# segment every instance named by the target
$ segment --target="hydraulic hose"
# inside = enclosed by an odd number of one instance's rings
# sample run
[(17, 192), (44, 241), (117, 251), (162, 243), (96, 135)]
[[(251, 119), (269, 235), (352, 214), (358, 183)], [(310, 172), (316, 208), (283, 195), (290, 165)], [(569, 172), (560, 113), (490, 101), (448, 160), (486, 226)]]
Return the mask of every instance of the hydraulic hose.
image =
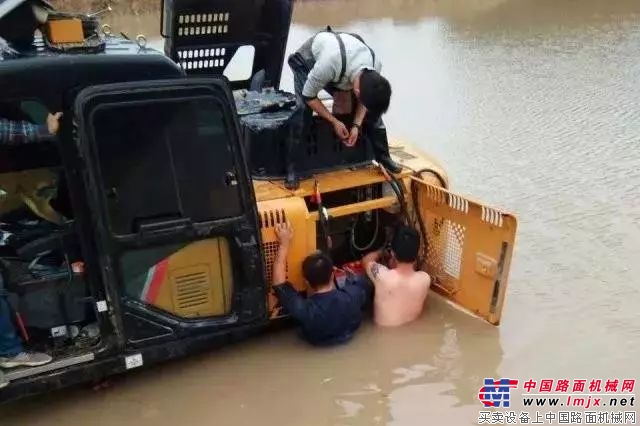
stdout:
[(439, 173), (433, 169), (429, 168), (423, 168), (414, 172), (414, 176), (418, 178), (422, 179), (422, 173), (427, 172), (434, 174), (439, 181), (442, 187), (446, 189), (447, 189), (447, 185), (446, 182), (440, 173)]
[(361, 252), (369, 251), (377, 239), (379, 231), (379, 212), (377, 209), (375, 212), (375, 218), (376, 216), (374, 231), (371, 241), (364, 247), (360, 247), (356, 244), (355, 233), (356, 228), (359, 221), (359, 219), (354, 222), (351, 231), (351, 243), (352, 247)]
[[(425, 242), (424, 252), (426, 257), (428, 252), (427, 233), (426, 227), (422, 216), (420, 213), (420, 208), (419, 201), (417, 195), (417, 189), (416, 182), (412, 182), (411, 187), (414, 212), (422, 235)], [(439, 173), (434, 170), (430, 168), (423, 168), (414, 172), (413, 175), (417, 178), (422, 179), (422, 173), (427, 172), (433, 173), (437, 177), (441, 184), (443, 188), (447, 187), (446, 183), (444, 179)], [(419, 259), (421, 261), (425, 259)]]
[(405, 219), (406, 224), (410, 223), (410, 219), (403, 190), (402, 191), (403, 186), (401, 182), (387, 171), (385, 167), (377, 161), (373, 160), (372, 162), (374, 166), (378, 167), (382, 172), (392, 189), (395, 193), (400, 205), (402, 213)]

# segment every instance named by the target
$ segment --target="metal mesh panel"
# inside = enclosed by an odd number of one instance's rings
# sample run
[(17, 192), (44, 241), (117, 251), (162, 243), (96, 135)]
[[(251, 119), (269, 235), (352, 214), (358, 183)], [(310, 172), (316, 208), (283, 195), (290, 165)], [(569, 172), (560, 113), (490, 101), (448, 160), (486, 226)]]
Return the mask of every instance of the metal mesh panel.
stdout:
[(218, 34), (227, 34), (229, 29), (230, 13), (228, 12), (221, 12), (219, 13), (178, 14), (177, 19), (177, 33), (178, 37)]
[(509, 269), (517, 225), (515, 217), (430, 184), (418, 179), (411, 178), (412, 194), (426, 230), (427, 252), (423, 254), (422, 268), (432, 276), (432, 289), (449, 299), (494, 324), (499, 324), (507, 285)]
[(225, 48), (204, 48), (196, 49), (184, 48), (177, 51), (179, 62), (183, 69), (188, 70), (192, 70), (214, 68), (220, 68), (220, 72), (224, 71), (227, 63), (226, 54), (227, 53)]
[[(255, 50), (255, 55), (249, 67), (250, 76), (263, 69), (266, 73), (265, 84), (278, 87), (280, 80), (293, 7), (292, 0), (209, 0), (205, 2), (198, 0), (163, 0), (162, 15), (162, 32), (165, 39), (165, 53), (175, 61), (181, 64), (187, 75), (222, 75), (239, 48), (251, 45)], [(234, 89), (249, 88), (250, 77), (239, 77), (229, 81)]]
[[(263, 252), (264, 270), (264, 274), (268, 283), (272, 283), (273, 273), (272, 269), (278, 250), (279, 244), (276, 240), (271, 242), (267, 242), (263, 244)], [(287, 264), (287, 273), (288, 271), (288, 262)]]
[[(427, 262), (430, 271), (437, 276), (441, 276), (446, 274), (455, 279), (459, 279), (460, 275), (466, 228), (458, 223), (447, 220), (441, 220), (433, 223), (434, 234), (429, 233), (427, 237), (428, 245), (431, 249), (427, 252)], [(441, 229), (443, 229), (445, 234), (444, 238), (440, 238)], [(433, 236), (437, 233), (438, 237)]]

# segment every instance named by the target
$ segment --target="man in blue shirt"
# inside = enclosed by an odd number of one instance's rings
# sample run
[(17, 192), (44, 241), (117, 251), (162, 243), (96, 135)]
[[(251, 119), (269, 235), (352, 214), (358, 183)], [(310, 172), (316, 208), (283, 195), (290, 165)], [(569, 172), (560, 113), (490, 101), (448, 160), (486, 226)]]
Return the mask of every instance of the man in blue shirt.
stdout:
[(315, 252), (305, 258), (302, 265), (303, 275), (309, 286), (312, 294), (306, 298), (298, 293), (286, 279), (286, 263), (290, 242), (293, 236), (293, 230), (289, 224), (281, 224), (275, 229), (280, 243), (279, 250), (273, 266), (273, 286), (276, 296), (288, 314), (300, 323), (302, 336), (310, 344), (320, 346), (326, 346), (344, 343), (351, 339), (361, 324), (362, 316), (362, 310), (369, 297), (370, 287), (366, 280), (358, 280), (349, 282), (342, 288), (338, 289), (334, 282), (334, 266), (329, 256), (321, 252)]

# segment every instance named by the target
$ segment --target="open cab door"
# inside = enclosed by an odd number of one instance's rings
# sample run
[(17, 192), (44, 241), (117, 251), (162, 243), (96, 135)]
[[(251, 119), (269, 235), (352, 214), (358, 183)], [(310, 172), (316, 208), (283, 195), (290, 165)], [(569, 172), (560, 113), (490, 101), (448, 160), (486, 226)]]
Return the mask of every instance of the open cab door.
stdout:
[(499, 325), (501, 318), (507, 288), (510, 265), (515, 241), (517, 221), (514, 216), (500, 211), (428, 183), (420, 179), (411, 177), (411, 185), (414, 210), (421, 220), (424, 243), (420, 268), (432, 276), (432, 289), (455, 304), (494, 325)]
[(142, 81), (95, 86), (78, 93), (75, 106), (79, 151), (86, 164), (82, 178), (92, 219), (91, 223), (100, 274), (110, 297), (110, 309), (123, 337), (121, 344), (127, 348), (139, 348), (187, 338), (199, 338), (259, 326), (266, 321), (265, 290), (259, 246), (257, 216), (253, 191), (243, 153), (233, 98), (226, 82), (220, 78), (181, 78), (173, 80)]

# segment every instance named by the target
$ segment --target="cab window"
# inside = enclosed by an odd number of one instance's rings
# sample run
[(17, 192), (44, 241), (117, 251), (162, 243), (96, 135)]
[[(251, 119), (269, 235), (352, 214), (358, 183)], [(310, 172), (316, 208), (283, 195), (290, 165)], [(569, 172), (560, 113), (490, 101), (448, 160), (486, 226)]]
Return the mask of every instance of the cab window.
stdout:
[(227, 126), (222, 106), (213, 98), (198, 98), (187, 100), (169, 100), (102, 105), (95, 110), (92, 121), (103, 190), (105, 194), (111, 231), (117, 235), (135, 234), (143, 224), (155, 221), (181, 219), (188, 219), (194, 222), (204, 222), (241, 215), (242, 209), (238, 188), (230, 183), (228, 176), (235, 173), (234, 158), (231, 148), (230, 132)]

